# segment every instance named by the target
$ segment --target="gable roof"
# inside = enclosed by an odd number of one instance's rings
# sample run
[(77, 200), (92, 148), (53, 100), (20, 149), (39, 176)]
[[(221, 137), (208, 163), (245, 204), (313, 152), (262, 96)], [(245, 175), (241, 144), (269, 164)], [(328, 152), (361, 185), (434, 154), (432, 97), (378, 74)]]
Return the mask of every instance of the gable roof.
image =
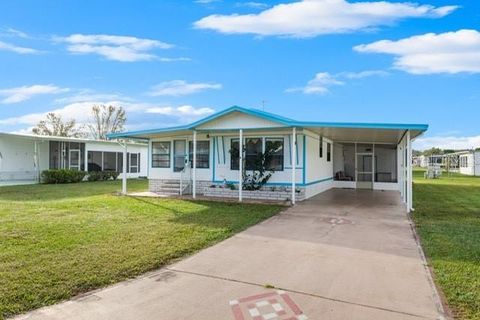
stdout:
[(108, 139), (121, 138), (145, 138), (150, 135), (164, 133), (173, 133), (183, 131), (188, 131), (193, 130), (204, 124), (234, 112), (239, 112), (277, 123), (284, 127), (322, 128), (366, 129), (395, 130), (414, 130), (422, 133), (428, 129), (428, 125), (424, 124), (403, 124), (381, 123), (364, 123), (342, 122), (326, 122), (298, 121), (271, 113), (255, 109), (246, 108), (238, 106), (233, 106), (189, 124), (180, 126), (144, 130), (116, 133), (107, 135)]

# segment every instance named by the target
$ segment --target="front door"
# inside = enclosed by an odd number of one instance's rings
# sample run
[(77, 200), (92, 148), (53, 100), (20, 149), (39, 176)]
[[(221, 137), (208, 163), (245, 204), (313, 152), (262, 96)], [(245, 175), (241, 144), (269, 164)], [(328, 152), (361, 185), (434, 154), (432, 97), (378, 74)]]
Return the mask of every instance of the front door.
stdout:
[(69, 169), (76, 170), (80, 171), (80, 158), (81, 160), (80, 150), (72, 149), (69, 152)]
[(374, 177), (373, 153), (356, 153), (356, 188), (363, 189), (373, 189), (373, 175)]

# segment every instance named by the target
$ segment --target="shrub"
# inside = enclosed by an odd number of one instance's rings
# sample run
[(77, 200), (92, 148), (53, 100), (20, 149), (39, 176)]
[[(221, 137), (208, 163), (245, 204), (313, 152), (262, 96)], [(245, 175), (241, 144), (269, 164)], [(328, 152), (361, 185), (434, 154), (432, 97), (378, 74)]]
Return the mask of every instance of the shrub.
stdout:
[(88, 173), (87, 181), (106, 181), (111, 179), (116, 181), (120, 173), (116, 171), (92, 171)]
[(88, 172), (87, 180), (91, 182), (92, 181), (98, 181), (102, 178), (101, 177), (102, 172), (100, 171), (90, 171), (92, 172)]
[(41, 175), (43, 183), (50, 184), (75, 183), (81, 182), (84, 178), (86, 174), (84, 171), (73, 170), (69, 169), (53, 169), (49, 170), (44, 170)]

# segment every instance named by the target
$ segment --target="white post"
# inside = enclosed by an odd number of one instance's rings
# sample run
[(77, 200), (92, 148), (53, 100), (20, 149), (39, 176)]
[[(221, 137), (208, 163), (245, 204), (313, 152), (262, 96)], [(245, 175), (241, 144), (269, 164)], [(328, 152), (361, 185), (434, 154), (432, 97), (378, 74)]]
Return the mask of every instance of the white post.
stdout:
[(239, 131), (239, 185), (239, 199), (240, 203), (242, 200), (243, 176), (243, 145), (244, 147), (243, 138), (243, 131), (241, 128)]
[[(87, 145), (85, 142), (84, 155), (84, 171), (87, 172), (88, 172), (88, 154)], [(116, 170), (118, 170), (118, 155), (117, 153), (116, 160)]]
[(38, 144), (36, 140), (34, 142), (34, 159), (35, 173), (36, 181), (39, 182), (40, 182), (40, 176), (39, 165), (38, 148)]
[(292, 188), (292, 200), (291, 198), (292, 205), (294, 205), (296, 201), (295, 196), (296, 198), (296, 194), (295, 190), (296, 186), (296, 129), (294, 126), (292, 129), (292, 146), (291, 150), (292, 168), (292, 176), (291, 180)]
[(192, 172), (193, 176), (192, 181), (193, 179), (192, 194), (193, 197), (195, 200), (196, 196), (196, 169), (197, 149), (197, 133), (195, 129), (193, 132), (193, 168)]
[(123, 142), (123, 154), (122, 173), (122, 194), (125, 195), (127, 194), (127, 144), (125, 140)]
[(407, 162), (406, 166), (407, 168), (407, 200), (408, 212), (411, 212), (413, 208), (413, 185), (412, 164), (412, 151), (411, 136), (410, 129), (407, 133), (406, 137), (407, 141)]

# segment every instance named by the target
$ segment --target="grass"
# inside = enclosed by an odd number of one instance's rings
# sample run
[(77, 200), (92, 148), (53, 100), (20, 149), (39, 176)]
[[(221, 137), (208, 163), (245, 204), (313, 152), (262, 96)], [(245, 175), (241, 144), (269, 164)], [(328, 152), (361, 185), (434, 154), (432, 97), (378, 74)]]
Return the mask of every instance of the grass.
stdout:
[[(39, 185), (0, 187), (0, 319), (67, 299), (77, 294), (136, 276), (169, 263), (229, 237), (281, 211), (279, 206), (147, 198), (120, 197), (115, 194), (121, 187), (120, 182), (106, 182), (92, 182), (64, 185)], [(141, 191), (147, 188), (146, 180), (130, 180), (129, 191)]]
[(415, 210), (413, 217), (416, 223), (423, 247), (434, 272), (435, 280), (443, 292), (455, 316), (461, 319), (480, 319), (480, 178), (453, 174), (449, 177), (445, 175), (439, 179), (427, 180), (423, 179), (423, 171), (414, 171), (414, 204)]

